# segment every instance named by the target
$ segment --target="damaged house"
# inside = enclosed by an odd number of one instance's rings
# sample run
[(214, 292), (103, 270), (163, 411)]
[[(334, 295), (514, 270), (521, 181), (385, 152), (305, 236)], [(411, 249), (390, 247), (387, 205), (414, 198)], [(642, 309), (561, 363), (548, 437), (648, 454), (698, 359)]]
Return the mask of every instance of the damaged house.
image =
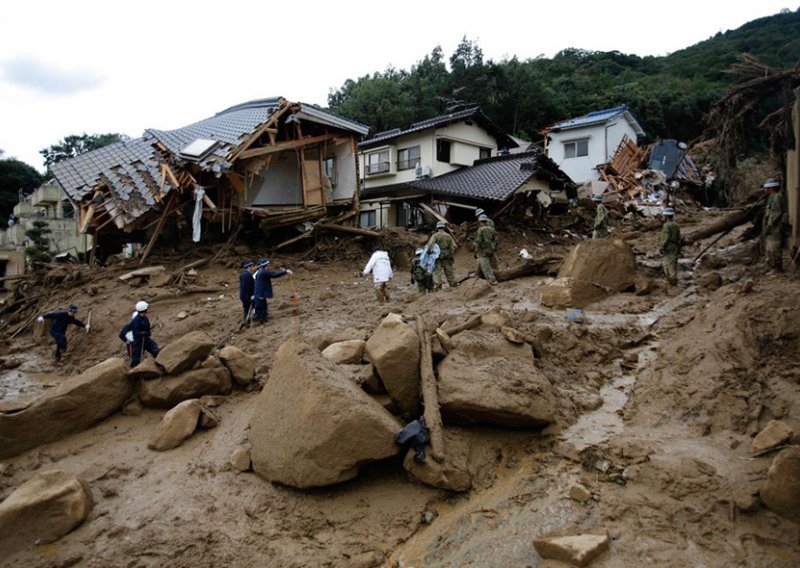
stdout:
[(224, 235), (242, 222), (257, 226), (273, 237), (299, 239), (314, 232), (314, 224), (327, 221), (328, 225), (354, 218), (358, 209), (357, 143), (369, 128), (313, 106), (278, 97), (247, 102), (224, 110), (199, 122), (173, 130), (148, 129), (141, 138), (119, 142), (50, 166), (52, 174), (79, 210), (79, 231), (93, 234), (102, 254), (118, 253), (123, 243), (144, 244), (143, 261), (162, 232), (172, 243), (184, 237), (190, 227), (194, 242), (208, 232)]
[(517, 143), (488, 118), (478, 106), (415, 123), (406, 129), (396, 129), (379, 133), (358, 145), (362, 187), (360, 209), (360, 225), (366, 227), (412, 226), (422, 221), (416, 203), (428, 201), (429, 191), (421, 191), (413, 186), (419, 180), (433, 179), (471, 166), (478, 160), (489, 158), (517, 147)]

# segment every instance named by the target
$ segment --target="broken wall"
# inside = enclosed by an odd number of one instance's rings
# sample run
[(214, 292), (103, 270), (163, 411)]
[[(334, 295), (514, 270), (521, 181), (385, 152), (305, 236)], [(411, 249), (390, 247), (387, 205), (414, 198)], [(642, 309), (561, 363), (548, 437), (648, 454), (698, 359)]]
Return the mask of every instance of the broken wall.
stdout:
[(246, 196), (246, 202), (248, 206), (295, 205), (303, 205), (303, 195), (301, 181), (300, 165), (297, 154), (293, 152), (282, 152), (273, 156), (268, 166), (260, 173), (254, 177), (247, 187)]

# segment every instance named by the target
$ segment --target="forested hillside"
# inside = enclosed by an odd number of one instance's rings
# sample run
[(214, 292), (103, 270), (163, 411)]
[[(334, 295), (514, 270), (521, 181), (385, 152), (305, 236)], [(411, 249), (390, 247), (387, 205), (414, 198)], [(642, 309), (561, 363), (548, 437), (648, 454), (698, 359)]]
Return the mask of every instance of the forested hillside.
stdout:
[[(338, 113), (372, 126), (372, 133), (407, 125), (467, 105), (478, 104), (507, 132), (536, 141), (540, 129), (556, 121), (604, 108), (627, 104), (645, 129), (650, 140), (660, 137), (690, 141), (698, 137), (705, 127), (705, 115), (713, 102), (738, 78), (727, 69), (745, 51), (774, 66), (787, 67), (796, 65), (800, 59), (800, 11), (782, 13), (756, 20), (664, 57), (642, 57), (614, 52), (591, 52), (575, 48), (565, 49), (552, 58), (484, 60), (480, 45), (465, 38), (448, 60), (439, 46), (409, 70), (388, 69), (347, 82), (328, 96), (329, 107)], [(654, 33), (671, 33), (666, 29)]]

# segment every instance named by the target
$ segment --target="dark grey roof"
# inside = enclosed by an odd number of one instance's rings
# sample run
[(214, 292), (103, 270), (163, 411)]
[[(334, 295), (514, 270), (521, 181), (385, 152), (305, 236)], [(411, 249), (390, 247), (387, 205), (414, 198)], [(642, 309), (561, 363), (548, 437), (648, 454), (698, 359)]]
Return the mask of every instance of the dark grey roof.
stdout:
[(438, 193), (471, 198), (505, 201), (521, 186), (533, 177), (549, 181), (554, 190), (566, 189), (569, 194), (574, 192), (574, 186), (556, 164), (539, 150), (529, 152), (507, 155), (476, 161), (473, 166), (461, 169), (454, 172), (430, 179), (413, 182), (412, 187)]
[(498, 146), (502, 148), (514, 148), (518, 146), (515, 142), (484, 114), (479, 106), (413, 123), (410, 127), (404, 130), (397, 128), (379, 133), (371, 138), (360, 143), (359, 150), (377, 146), (387, 142), (392, 139), (412, 133), (421, 131), (431, 128), (437, 128), (470, 119), (475, 120), (488, 132), (497, 139)]
[(661, 140), (653, 144), (648, 161), (647, 169), (654, 169), (662, 171), (668, 179), (674, 179), (696, 181), (700, 180), (700, 173), (695, 163), (686, 151), (686, 146), (673, 139)]
[[(160, 190), (161, 178), (159, 161), (154, 148), (142, 138), (118, 142), (51, 165), (50, 171), (69, 197), (75, 201), (80, 201), (91, 194), (98, 185), (107, 187), (112, 197), (112, 205), (116, 210), (124, 212), (119, 222), (128, 222), (138, 217), (156, 203), (155, 196)], [(167, 179), (164, 189), (165, 194), (174, 189)]]

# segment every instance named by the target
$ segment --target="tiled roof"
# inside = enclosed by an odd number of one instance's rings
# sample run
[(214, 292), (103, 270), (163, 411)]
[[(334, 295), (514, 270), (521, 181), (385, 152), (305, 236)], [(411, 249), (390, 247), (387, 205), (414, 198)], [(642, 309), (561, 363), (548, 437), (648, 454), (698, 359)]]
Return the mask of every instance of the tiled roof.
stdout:
[(497, 139), (499, 148), (514, 148), (518, 145), (482, 112), (478, 106), (468, 109), (413, 123), (410, 127), (404, 130), (397, 128), (376, 134), (371, 138), (360, 143), (358, 149), (364, 149), (380, 145), (398, 137), (432, 128), (438, 128), (469, 119), (473, 119), (480, 124), (483, 128)]
[(597, 124), (601, 124), (611, 120), (623, 114), (627, 114), (626, 118), (639, 136), (645, 133), (628, 109), (626, 105), (622, 105), (617, 107), (592, 112), (582, 116), (558, 122), (546, 128), (546, 130), (553, 131), (563, 130)]
[(420, 189), (424, 189), (432, 192), (469, 198), (486, 199), (501, 201), (507, 200), (517, 189), (534, 176), (550, 181), (554, 189), (575, 189), (565, 174), (539, 149), (529, 152), (502, 156), (476, 161), (474, 165), (448, 174), (430, 179), (413, 182), (412, 187)]
[[(118, 142), (51, 165), (50, 171), (69, 197), (76, 201), (80, 201), (92, 193), (97, 186), (106, 186), (111, 194), (114, 208), (125, 213), (124, 220), (129, 221), (139, 216), (155, 204), (155, 196), (160, 190), (161, 178), (159, 162), (153, 147), (142, 138)], [(167, 179), (164, 189), (165, 194), (174, 188)]]

